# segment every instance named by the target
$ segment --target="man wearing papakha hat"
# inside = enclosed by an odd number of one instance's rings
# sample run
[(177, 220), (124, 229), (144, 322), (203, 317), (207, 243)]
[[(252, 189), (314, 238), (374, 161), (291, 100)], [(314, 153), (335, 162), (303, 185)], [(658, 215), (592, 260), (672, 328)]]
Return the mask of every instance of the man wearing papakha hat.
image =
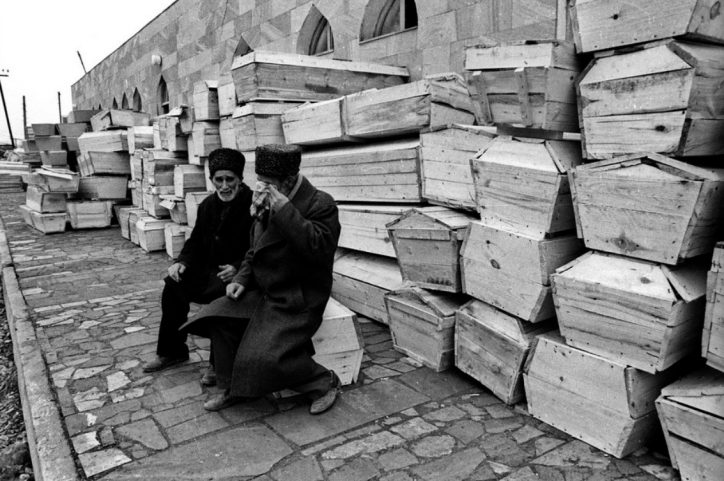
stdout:
[[(197, 221), (176, 262), (169, 267), (162, 295), (162, 314), (158, 338), (156, 357), (144, 366), (144, 372), (156, 372), (189, 359), (189, 352), (186, 342), (187, 334), (178, 330), (187, 320), (190, 302), (207, 303), (225, 294), (227, 285), (238, 271), (249, 243), (249, 233), (253, 220), (250, 214), (252, 190), (242, 182), (245, 158), (241, 153), (232, 149), (222, 148), (212, 151), (209, 155), (210, 178), (215, 188), (215, 194), (209, 196), (199, 205)], [(209, 368), (200, 381), (205, 385), (213, 385), (215, 381), (214, 370)], [(203, 335), (202, 331), (192, 331)]]
[(293, 145), (265, 145), (257, 148), (255, 170), (259, 181), (255, 187), (251, 211), (256, 220), (252, 226), (251, 245), (239, 271), (226, 288), (226, 296), (206, 306), (188, 324), (192, 326), (201, 319), (210, 327), (217, 382), (221, 392), (211, 396), (203, 406), (208, 410), (214, 411), (285, 389), (292, 389), (311, 398), (310, 414), (319, 414), (333, 406), (339, 391), (340, 382), (336, 374), (312, 360), (314, 349), (311, 339), (321, 324), (325, 308), (331, 292), (334, 255), (340, 234), (337, 205), (331, 196), (317, 189), (299, 173), (302, 149)]

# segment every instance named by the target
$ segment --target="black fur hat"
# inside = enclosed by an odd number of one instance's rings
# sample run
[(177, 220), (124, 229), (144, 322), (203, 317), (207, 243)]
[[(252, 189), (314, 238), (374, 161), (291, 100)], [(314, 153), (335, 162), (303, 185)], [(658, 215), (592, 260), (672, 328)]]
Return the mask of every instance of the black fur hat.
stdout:
[(255, 170), (256, 174), (281, 179), (297, 174), (300, 170), (301, 158), (301, 149), (298, 145), (271, 144), (256, 147)]
[(245, 158), (243, 154), (237, 150), (226, 148), (222, 148), (212, 151), (209, 155), (209, 165), (210, 177), (214, 177), (215, 172), (219, 170), (228, 170), (233, 172), (238, 175), (240, 179), (243, 179), (243, 175), (245, 163)]

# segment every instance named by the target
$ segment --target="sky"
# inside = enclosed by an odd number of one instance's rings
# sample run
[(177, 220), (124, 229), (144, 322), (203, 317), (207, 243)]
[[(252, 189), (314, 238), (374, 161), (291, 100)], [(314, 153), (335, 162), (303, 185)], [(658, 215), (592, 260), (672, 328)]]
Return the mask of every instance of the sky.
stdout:
[[(58, 123), (58, 91), (61, 95), (61, 112), (66, 116), (72, 107), (70, 86), (84, 75), (77, 51), (81, 53), (85, 67), (89, 71), (175, 0), (0, 0), (0, 74), (7, 70), (9, 76), (0, 78), (15, 138), (22, 138), (22, 95), (26, 97), (28, 123)], [(8, 142), (10, 137), (4, 114), (0, 110), (0, 143)]]

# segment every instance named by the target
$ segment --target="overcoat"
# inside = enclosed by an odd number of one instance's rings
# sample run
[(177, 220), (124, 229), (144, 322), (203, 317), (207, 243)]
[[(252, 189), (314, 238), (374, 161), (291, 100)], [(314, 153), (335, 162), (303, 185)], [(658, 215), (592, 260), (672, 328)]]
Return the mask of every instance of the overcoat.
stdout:
[(294, 196), (279, 210), (261, 220), (256, 220), (252, 227), (250, 247), (234, 280), (246, 288), (238, 301), (223, 297), (204, 307), (188, 324), (192, 324), (201, 319), (218, 317), (248, 319), (248, 323), (237, 351), (232, 374), (231, 395), (254, 397), (302, 384), (318, 371), (318, 366), (312, 358), (314, 351), (311, 339), (321, 324), (325, 307), (331, 292), (334, 255), (340, 234), (337, 205), (331, 196), (317, 189), (304, 177)]

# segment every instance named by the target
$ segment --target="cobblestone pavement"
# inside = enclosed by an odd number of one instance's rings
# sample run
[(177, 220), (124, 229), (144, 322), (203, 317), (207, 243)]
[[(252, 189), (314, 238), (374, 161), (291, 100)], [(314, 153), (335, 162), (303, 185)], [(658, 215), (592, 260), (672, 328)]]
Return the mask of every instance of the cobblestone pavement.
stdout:
[(0, 208), (19, 280), (39, 338), (79, 467), (87, 478), (107, 480), (254, 479), (267, 481), (360, 480), (490, 480), (523, 481), (537, 479), (560, 481), (629, 479), (638, 481), (677, 478), (666, 458), (644, 450), (624, 460), (617, 460), (527, 415), (524, 405), (508, 407), (456, 369), (442, 374), (418, 366), (393, 349), (388, 327), (360, 318), (366, 352), (358, 384), (346, 388), (334, 408), (322, 416), (309, 416), (306, 403), (292, 399), (264, 399), (215, 413), (206, 412), (201, 405), (210, 392), (198, 383), (208, 357), (208, 342), (194, 337), (190, 362), (156, 375), (144, 374), (140, 366), (154, 355), (163, 273), (170, 262), (164, 253), (148, 254), (120, 236), (119, 228), (70, 232), (45, 236), (24, 225), (16, 207), (25, 201), (23, 194), (1, 194)]

